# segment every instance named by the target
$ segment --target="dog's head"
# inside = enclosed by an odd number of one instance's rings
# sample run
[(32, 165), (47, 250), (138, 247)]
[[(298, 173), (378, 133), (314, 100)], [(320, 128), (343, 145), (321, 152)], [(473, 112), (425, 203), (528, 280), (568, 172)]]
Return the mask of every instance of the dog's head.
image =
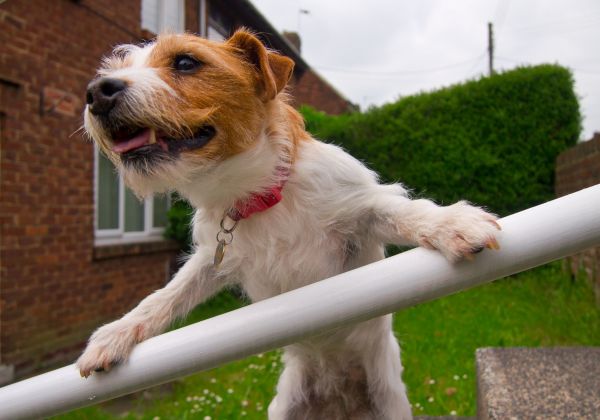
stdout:
[(293, 61), (266, 49), (260, 41), (247, 31), (240, 30), (224, 43), (216, 43), (188, 34), (170, 34), (159, 36), (155, 42), (142, 46), (128, 45), (117, 47), (111, 57), (105, 58), (96, 78), (88, 86), (84, 119), (86, 130), (102, 150), (122, 172), (132, 188), (141, 194), (171, 187), (167, 184), (175, 177), (189, 177), (189, 172), (200, 173), (252, 147), (264, 125), (264, 120), (269, 104), (284, 88), (292, 73)]

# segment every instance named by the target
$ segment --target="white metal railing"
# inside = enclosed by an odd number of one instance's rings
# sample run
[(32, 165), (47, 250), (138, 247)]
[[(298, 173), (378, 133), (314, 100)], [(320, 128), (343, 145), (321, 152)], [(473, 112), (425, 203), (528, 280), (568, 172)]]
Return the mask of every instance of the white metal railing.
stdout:
[(106, 373), (95, 374), (87, 379), (81, 378), (74, 365), (69, 366), (0, 388), (0, 419), (15, 419), (44, 417), (100, 402), (210, 368), (253, 354), (282, 346), (312, 335), (347, 324), (365, 320), (440, 297), (560, 258), (600, 244), (600, 185), (587, 189), (507, 217), (500, 221), (503, 230), (499, 235), (500, 251), (484, 251), (473, 261), (450, 264), (437, 252), (419, 248), (231, 312), (151, 339), (137, 346), (127, 363)]

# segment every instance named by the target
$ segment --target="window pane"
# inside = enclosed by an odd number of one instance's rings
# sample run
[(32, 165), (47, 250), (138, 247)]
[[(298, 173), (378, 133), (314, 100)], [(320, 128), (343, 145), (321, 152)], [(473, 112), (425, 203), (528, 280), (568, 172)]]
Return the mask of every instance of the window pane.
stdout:
[(212, 26), (208, 26), (208, 31), (207, 38), (210, 40), (219, 41), (223, 41), (225, 40), (225, 36), (224, 36), (216, 29)]
[(125, 232), (135, 232), (144, 231), (144, 203), (138, 199), (130, 189), (126, 188), (125, 191), (125, 226), (124, 228)]
[(214, 31), (220, 34), (220, 36), (227, 37), (232, 33), (235, 26), (233, 20), (229, 17), (230, 13), (227, 13), (227, 7), (226, 2), (211, 2), (208, 12), (208, 22), (209, 26), (213, 27), (213, 31)]
[(185, 28), (185, 15), (184, 0), (142, 0), (141, 9), (141, 20), (142, 28), (150, 31), (156, 34), (166, 31), (177, 32), (183, 32)]
[(185, 24), (184, 15), (184, 7), (183, 0), (173, 0), (167, 1), (163, 0), (164, 4), (163, 9), (165, 14), (164, 19), (164, 27), (160, 28), (162, 32), (166, 30), (176, 32), (183, 32)]
[(143, 0), (141, 6), (142, 14), (141, 18), (142, 28), (150, 31), (155, 33), (159, 33), (159, 0)]
[(103, 154), (98, 152), (98, 188), (97, 193), (98, 229), (118, 229), (119, 221), (119, 177), (113, 165)]
[(155, 195), (153, 199), (153, 227), (165, 227), (167, 223), (168, 199), (166, 195)]

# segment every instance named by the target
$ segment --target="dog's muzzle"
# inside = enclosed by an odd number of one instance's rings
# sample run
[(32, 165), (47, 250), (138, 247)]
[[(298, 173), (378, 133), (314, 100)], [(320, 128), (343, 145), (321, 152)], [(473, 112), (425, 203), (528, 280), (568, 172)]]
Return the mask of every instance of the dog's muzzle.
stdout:
[(108, 77), (100, 77), (89, 83), (86, 94), (86, 100), (89, 112), (104, 132), (109, 141), (107, 145), (114, 153), (118, 154), (123, 164), (144, 169), (150, 168), (156, 164), (173, 161), (183, 152), (191, 151), (202, 148), (216, 136), (216, 127), (209, 125), (201, 125), (183, 134), (173, 133), (167, 128), (155, 127), (152, 123), (145, 125), (143, 116), (137, 116), (137, 121), (131, 121), (131, 111), (127, 107), (128, 83), (120, 79)]
[(115, 106), (126, 89), (128, 85), (122, 80), (114, 78), (103, 77), (94, 80), (87, 86), (86, 99), (90, 112), (97, 116), (106, 116)]

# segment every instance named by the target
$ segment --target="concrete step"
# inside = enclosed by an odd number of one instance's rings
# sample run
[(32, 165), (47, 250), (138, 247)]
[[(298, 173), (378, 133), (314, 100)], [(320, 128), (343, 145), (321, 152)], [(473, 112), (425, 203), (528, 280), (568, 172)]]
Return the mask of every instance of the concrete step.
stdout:
[(478, 349), (476, 353), (478, 397), (478, 420), (533, 419), (585, 419), (596, 420), (600, 418), (600, 347), (559, 347), (555, 348), (488, 348)]

